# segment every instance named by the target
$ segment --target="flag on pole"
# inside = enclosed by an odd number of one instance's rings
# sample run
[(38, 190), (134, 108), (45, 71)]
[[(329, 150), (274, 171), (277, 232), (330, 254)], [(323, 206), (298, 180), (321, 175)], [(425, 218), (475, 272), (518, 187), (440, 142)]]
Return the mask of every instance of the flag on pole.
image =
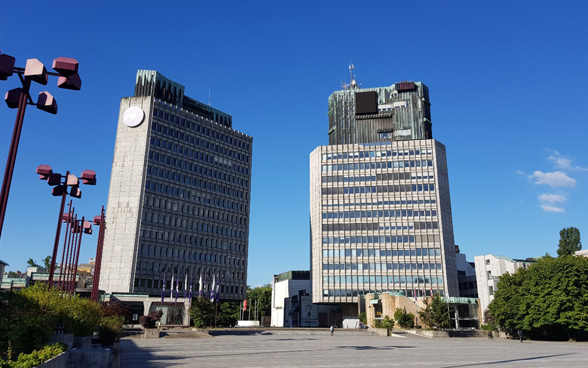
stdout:
[(415, 301), (418, 301), (418, 297), (417, 294), (416, 289), (413, 288), (414, 296)]
[(247, 299), (245, 299), (243, 303), (243, 311), (246, 311), (247, 309)]
[(204, 297), (204, 293), (208, 292), (207, 291), (207, 277), (206, 272), (204, 276), (203, 287), (203, 295)]
[(220, 281), (219, 279), (219, 282), (217, 282), (215, 294), (215, 302), (217, 302), (218, 304), (219, 298)]
[(193, 289), (193, 276), (191, 273), (190, 279), (190, 283), (189, 296), (189, 300), (192, 300), (193, 294), (192, 295)]
[(173, 298), (173, 292), (174, 276), (175, 276), (173, 272), (172, 273), (172, 277), (170, 285), (170, 302)]
[(187, 271), (185, 274), (185, 278), (183, 286), (183, 298), (185, 301), (186, 297), (186, 291), (188, 287), (188, 282), (187, 284), (188, 276)]
[(213, 274), (213, 280), (211, 290), (210, 298), (211, 302), (214, 302), (215, 300), (215, 296), (216, 278), (216, 274)]
[(202, 274), (200, 274), (199, 277), (199, 290), (198, 295), (199, 297), (202, 296), (203, 290), (203, 283)]
[(178, 277), (176, 279), (175, 296), (175, 302), (177, 303), (178, 294), (179, 282), (179, 274)]
[(164, 272), (163, 282), (161, 298), (161, 302), (164, 303), (165, 294), (166, 282), (166, 273)]

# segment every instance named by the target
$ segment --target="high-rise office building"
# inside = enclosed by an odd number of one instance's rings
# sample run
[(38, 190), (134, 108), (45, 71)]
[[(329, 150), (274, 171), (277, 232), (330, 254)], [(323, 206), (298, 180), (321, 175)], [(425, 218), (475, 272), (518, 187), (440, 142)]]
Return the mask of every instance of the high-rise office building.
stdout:
[[(316, 148), (310, 155), (310, 201), (312, 294), (314, 303), (331, 303), (345, 305), (357, 304), (359, 296), (371, 292), (391, 291), (412, 297), (419, 297), (436, 292), (452, 296), (459, 295), (458, 289), (454, 240), (445, 146), (432, 138), (432, 129), (428, 88), (420, 82), (400, 82), (389, 87), (366, 89), (351, 88), (335, 92), (329, 97), (329, 145)], [(343, 315), (352, 315), (352, 309), (343, 308)]]
[(232, 129), (232, 116), (184, 95), (184, 86), (168, 79), (156, 71), (140, 70), (137, 75), (134, 97), (121, 98), (120, 110), (106, 216), (107, 220), (100, 281), (100, 287), (108, 292), (126, 292), (160, 295), (164, 286), (166, 290), (177, 287), (181, 293), (193, 286), (194, 295), (199, 291), (201, 279), (205, 292), (210, 292), (214, 282), (222, 300), (243, 300), (246, 291), (251, 174), (252, 137)]

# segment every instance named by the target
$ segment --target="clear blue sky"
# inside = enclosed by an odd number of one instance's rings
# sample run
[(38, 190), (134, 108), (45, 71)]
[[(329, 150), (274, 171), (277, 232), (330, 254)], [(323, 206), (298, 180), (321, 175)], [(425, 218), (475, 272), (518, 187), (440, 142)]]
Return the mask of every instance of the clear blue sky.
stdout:
[[(309, 270), (309, 153), (317, 146), (327, 144), (327, 98), (344, 80), (349, 81), (348, 64), (353, 61), (358, 82), (367, 88), (390, 85), (401, 80), (422, 81), (429, 86), (434, 137), (447, 146), (455, 239), (471, 261), (475, 255), (492, 253), (517, 258), (555, 254), (561, 228), (575, 226), (588, 237), (587, 214), (588, 157), (586, 153), (588, 97), (588, 28), (586, 24), (588, 1), (374, 1), (169, 1), (36, 2), (26, 7), (14, 2), (3, 7), (0, 17), (0, 50), (17, 58), (17, 65), (24, 66), (27, 58), (37, 58), (50, 67), (54, 57), (64, 56), (78, 58), (83, 85), (79, 92), (57, 89), (53, 78), (47, 86), (33, 85), (32, 93), (48, 90), (56, 96), (60, 112), (54, 116), (28, 106), (0, 249), (0, 259), (10, 264), (8, 270), (25, 270), (28, 257), (39, 260), (51, 253), (60, 198), (50, 196), (50, 187), (36, 178), (35, 169), (39, 164), (51, 164), (56, 172), (96, 170), (98, 186), (82, 187), (83, 199), (74, 201), (79, 215), (94, 216), (106, 204), (120, 98), (133, 95), (137, 69), (153, 69), (186, 86), (186, 95), (208, 103), (214, 107), (232, 114), (234, 128), (254, 137), (248, 285), (270, 284), (272, 275), (290, 270)], [(0, 169), (3, 174), (16, 112), (1, 104), (0, 109)], [(81, 262), (95, 255), (96, 234), (83, 242)], [(0, 93), (19, 86), (16, 76), (0, 83)]]

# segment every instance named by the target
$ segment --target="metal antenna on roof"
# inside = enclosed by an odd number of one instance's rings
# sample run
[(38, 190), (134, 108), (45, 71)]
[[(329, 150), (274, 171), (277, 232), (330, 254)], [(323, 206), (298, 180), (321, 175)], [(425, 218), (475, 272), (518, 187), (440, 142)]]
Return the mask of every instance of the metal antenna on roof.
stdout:
[(211, 89), (209, 87), (208, 100), (208, 106), (210, 106), (211, 105), (210, 100)]

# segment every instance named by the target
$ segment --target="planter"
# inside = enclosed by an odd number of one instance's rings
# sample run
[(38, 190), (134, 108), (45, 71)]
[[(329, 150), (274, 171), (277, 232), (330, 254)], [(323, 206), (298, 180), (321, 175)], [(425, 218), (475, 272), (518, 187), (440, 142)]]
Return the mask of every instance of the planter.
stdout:
[(89, 335), (91, 336), (81, 337), (74, 337), (73, 346), (75, 348), (90, 348), (92, 341), (93, 336)]
[(70, 355), (70, 351), (65, 351), (57, 356), (45, 362), (37, 367), (38, 368), (66, 368), (68, 365), (68, 360)]
[(143, 338), (148, 339), (156, 339), (160, 337), (160, 330), (158, 329), (145, 329), (144, 331)]

